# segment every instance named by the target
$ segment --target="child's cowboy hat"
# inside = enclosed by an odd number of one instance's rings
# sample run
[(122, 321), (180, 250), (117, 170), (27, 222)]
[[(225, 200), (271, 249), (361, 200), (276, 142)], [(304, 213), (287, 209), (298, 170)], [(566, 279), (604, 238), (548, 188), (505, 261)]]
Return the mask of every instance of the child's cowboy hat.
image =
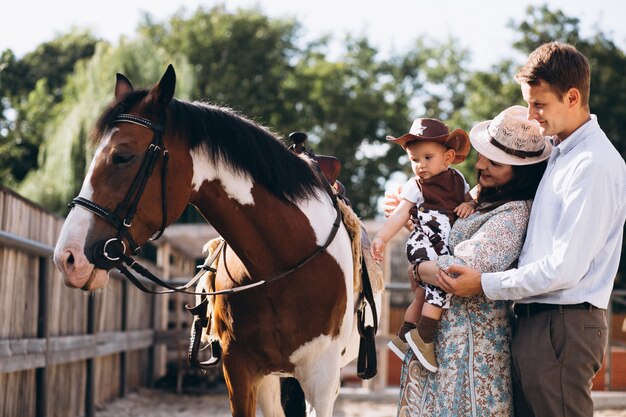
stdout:
[(414, 120), (409, 132), (398, 138), (391, 136), (387, 136), (386, 139), (401, 146), (406, 149), (407, 145), (416, 141), (430, 141), (442, 144), (448, 148), (454, 150), (456, 154), (453, 164), (463, 162), (466, 158), (470, 150), (470, 144), (467, 133), (461, 129), (456, 129), (450, 133), (447, 126), (442, 122), (436, 119), (424, 118), (420, 118)]
[(469, 135), (472, 146), (481, 154), (492, 161), (509, 165), (530, 165), (545, 160), (550, 156), (552, 148), (549, 138), (541, 135), (538, 122), (528, 120), (526, 107), (520, 106), (513, 106), (506, 109), (493, 119), (479, 123), (472, 128)]

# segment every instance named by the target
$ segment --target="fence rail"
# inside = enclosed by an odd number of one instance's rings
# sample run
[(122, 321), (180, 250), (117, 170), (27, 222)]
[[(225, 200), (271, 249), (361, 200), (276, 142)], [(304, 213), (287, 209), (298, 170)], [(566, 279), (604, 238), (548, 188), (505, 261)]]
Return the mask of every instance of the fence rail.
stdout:
[(166, 347), (178, 345), (171, 338), (180, 338), (181, 331), (167, 330), (167, 297), (155, 297), (135, 289), (119, 274), (112, 274), (106, 291), (93, 295), (66, 288), (52, 263), (53, 246), (61, 229), (63, 219), (30, 202), (11, 191), (0, 186), (0, 417), (58, 416), (62, 417), (95, 416), (95, 407), (142, 386), (150, 385), (165, 371)]

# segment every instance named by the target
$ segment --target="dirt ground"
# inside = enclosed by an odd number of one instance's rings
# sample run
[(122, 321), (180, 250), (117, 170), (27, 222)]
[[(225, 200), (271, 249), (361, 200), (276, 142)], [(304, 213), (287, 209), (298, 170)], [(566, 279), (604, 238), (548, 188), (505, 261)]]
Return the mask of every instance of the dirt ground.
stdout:
[[(96, 417), (231, 417), (227, 394), (223, 392), (199, 395), (183, 394), (178, 395), (170, 391), (155, 389), (141, 389), (139, 392), (129, 394), (126, 398), (117, 400), (96, 412)], [(369, 400), (365, 397), (358, 399), (353, 396), (340, 396), (335, 404), (333, 415), (339, 417), (389, 417), (395, 415), (395, 402), (381, 402), (379, 398)], [(260, 411), (256, 414), (261, 415)]]
[[(196, 395), (190, 394), (176, 394), (172, 390), (158, 389), (142, 389), (123, 398), (115, 401), (96, 411), (96, 417), (231, 417), (227, 396), (224, 389), (218, 387), (215, 392)], [(336, 403), (333, 415), (337, 417), (392, 417), (396, 415), (396, 404), (393, 391), (386, 391), (382, 393), (367, 393), (357, 390), (342, 390)], [(594, 417), (626, 417), (626, 410), (607, 409), (595, 411)]]

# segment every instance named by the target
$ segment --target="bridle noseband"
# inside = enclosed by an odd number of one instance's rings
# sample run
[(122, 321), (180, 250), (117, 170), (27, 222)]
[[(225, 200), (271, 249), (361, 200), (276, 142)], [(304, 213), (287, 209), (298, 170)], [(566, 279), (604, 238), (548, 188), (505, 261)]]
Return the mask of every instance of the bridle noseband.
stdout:
[(85, 198), (79, 196), (73, 199), (69, 206), (71, 208), (79, 206), (95, 214), (103, 219), (117, 231), (116, 237), (100, 241), (95, 244), (94, 255), (94, 264), (104, 269), (119, 265), (125, 256), (126, 248), (125, 240), (127, 241), (133, 255), (138, 254), (141, 249), (132, 236), (129, 230), (136, 212), (139, 201), (154, 170), (157, 160), (163, 154), (163, 162), (161, 175), (162, 197), (162, 220), (159, 232), (150, 240), (156, 240), (163, 234), (167, 221), (167, 200), (166, 193), (167, 189), (166, 182), (169, 155), (163, 144), (164, 126), (153, 123), (149, 120), (129, 114), (120, 114), (114, 119), (113, 123), (131, 123), (153, 130), (153, 137), (140, 167), (129, 189), (124, 198), (113, 212)]

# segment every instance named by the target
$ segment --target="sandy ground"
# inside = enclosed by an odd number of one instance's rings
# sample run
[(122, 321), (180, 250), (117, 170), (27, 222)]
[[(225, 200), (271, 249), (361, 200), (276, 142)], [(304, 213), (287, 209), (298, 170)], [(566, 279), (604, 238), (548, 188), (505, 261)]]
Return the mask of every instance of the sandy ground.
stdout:
[[(117, 400), (96, 411), (96, 417), (231, 417), (227, 396), (223, 389), (218, 389), (213, 393), (207, 393), (199, 395), (183, 394), (176, 394), (170, 390), (156, 389), (141, 389), (140, 391), (130, 394), (125, 398)], [(394, 417), (396, 412), (396, 405), (393, 391), (387, 391), (383, 393), (365, 393), (361, 391), (342, 390), (336, 403), (333, 415), (337, 417)], [(626, 410), (607, 409), (595, 411), (594, 417), (626, 417)]]
[[(139, 392), (129, 394), (126, 398), (117, 400), (96, 412), (96, 417), (199, 417), (204, 416), (209, 417), (231, 417), (227, 395), (223, 393), (195, 395), (185, 394), (178, 395), (170, 391), (151, 389), (141, 389)], [(336, 402), (333, 415), (339, 417), (389, 417), (395, 415), (395, 403), (381, 402), (379, 399), (369, 400), (365, 397), (359, 398), (340, 396)], [(261, 415), (259, 410), (257, 415)]]

